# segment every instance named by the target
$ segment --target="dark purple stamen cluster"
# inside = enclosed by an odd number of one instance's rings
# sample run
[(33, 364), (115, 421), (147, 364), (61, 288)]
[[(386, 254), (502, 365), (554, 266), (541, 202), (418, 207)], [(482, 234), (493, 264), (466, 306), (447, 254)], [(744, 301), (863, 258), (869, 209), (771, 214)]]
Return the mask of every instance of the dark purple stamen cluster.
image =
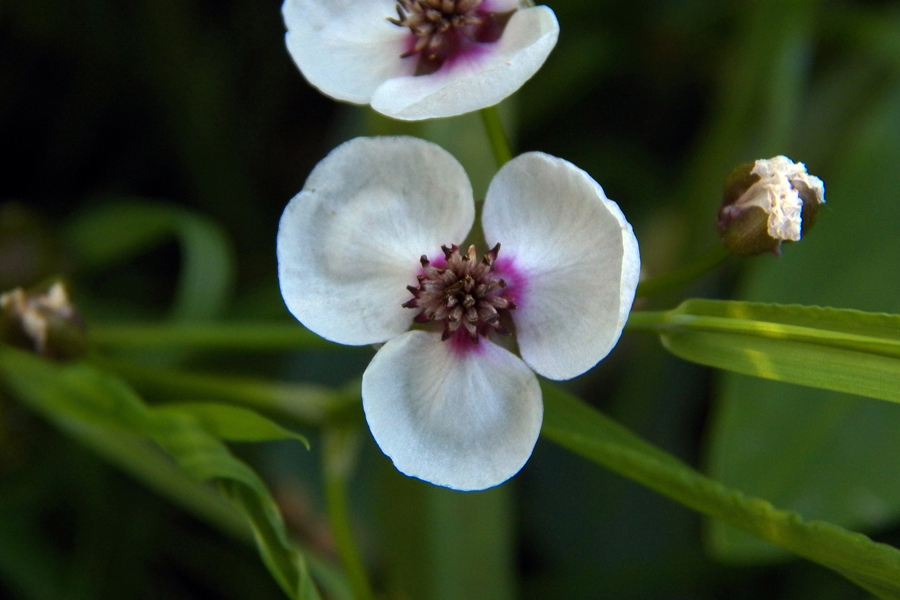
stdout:
[(402, 305), (407, 308), (418, 308), (421, 312), (412, 320), (417, 323), (444, 322), (443, 340), (450, 339), (457, 331), (465, 331), (473, 343), (478, 343), (478, 338), (492, 330), (502, 333), (508, 333), (500, 321), (502, 312), (515, 309), (516, 305), (503, 295), (507, 284), (492, 271), (500, 248), (499, 244), (485, 254), (481, 262), (477, 261), (475, 246), (470, 246), (466, 254), (460, 254), (458, 246), (442, 246), (447, 264), (440, 268), (432, 265), (425, 255), (420, 260), (425, 273), (418, 276), (419, 287), (407, 286), (414, 298)]
[(412, 47), (400, 56), (404, 58), (419, 55), (417, 74), (427, 74), (438, 70), (446, 60), (470, 44), (495, 42), (499, 39), (505, 25), (512, 13), (489, 13), (479, 9), (483, 0), (398, 0), (397, 8), (398, 18), (387, 18), (391, 23), (403, 27), (408, 27), (416, 39)]

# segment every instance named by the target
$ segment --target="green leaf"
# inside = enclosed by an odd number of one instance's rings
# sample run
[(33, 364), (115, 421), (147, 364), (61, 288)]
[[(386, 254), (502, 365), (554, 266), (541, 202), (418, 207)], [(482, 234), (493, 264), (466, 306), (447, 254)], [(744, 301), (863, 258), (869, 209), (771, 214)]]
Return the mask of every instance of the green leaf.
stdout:
[(282, 427), (273, 421), (248, 409), (215, 403), (184, 403), (156, 408), (158, 411), (189, 415), (205, 430), (212, 435), (223, 440), (245, 442), (252, 442), (293, 439), (301, 442), (310, 450), (310, 444), (306, 437)]
[(832, 569), (881, 598), (900, 599), (900, 551), (890, 546), (874, 542), (865, 536), (825, 522), (805, 521), (797, 514), (777, 509), (765, 500), (746, 496), (705, 476), (642, 440), (618, 424), (574, 397), (550, 385), (543, 385), (545, 412), (542, 435), (581, 455), (701, 513), (752, 534)]
[(245, 351), (252, 350), (264, 350), (335, 349), (339, 346), (320, 337), (295, 322), (218, 322), (213, 324), (191, 323), (156, 323), (115, 325), (93, 324), (90, 330), (90, 341), (95, 346), (114, 349), (166, 349), (233, 350)]
[[(4, 385), (21, 401), (66, 430), (75, 430), (82, 436), (92, 437), (92, 432), (111, 432), (151, 438), (171, 455), (182, 469), (196, 482), (217, 481), (228, 499), (246, 517), (254, 532), (261, 556), (275, 579), (291, 599), (317, 600), (319, 596), (311, 580), (303, 555), (290, 540), (277, 508), (263, 481), (247, 464), (235, 458), (209, 430), (222, 430), (235, 435), (250, 435), (236, 431), (235, 415), (229, 407), (212, 415), (208, 408), (180, 411), (171, 407), (155, 408), (146, 406), (128, 386), (112, 376), (86, 365), (51, 363), (27, 353), (0, 345), (0, 376)], [(250, 427), (258, 436), (262, 427), (258, 417)]]
[(229, 239), (220, 227), (207, 219), (175, 205), (138, 198), (121, 198), (93, 207), (79, 214), (67, 225), (66, 234), (84, 268), (95, 271), (119, 264), (173, 237), (179, 241), (183, 256), (178, 287), (172, 308), (172, 317), (177, 320), (206, 320), (220, 315), (231, 295), (234, 277), (234, 252)]
[(360, 408), (358, 383), (351, 384), (344, 390), (336, 391), (326, 387), (312, 384), (275, 382), (263, 379), (212, 374), (202, 374), (175, 369), (148, 368), (131, 362), (107, 359), (94, 356), (90, 362), (123, 378), (145, 396), (163, 401), (204, 401), (227, 402), (250, 407), (304, 424), (318, 425), (340, 414), (353, 411), (358, 412)]
[(489, 598), (493, 600), (511, 600), (516, 597), (515, 530), (513, 486), (501, 485), (484, 491), (463, 493), (423, 482), (403, 475), (387, 460), (379, 461), (377, 488), (379, 492), (380, 508), (379, 515), (385, 535), (387, 566), (394, 587), (393, 598), (440, 598), (444, 600), (468, 600), (474, 598)]
[(900, 402), (900, 316), (829, 308), (722, 301), (690, 300), (666, 313), (633, 313), (630, 323), (632, 330), (646, 326), (659, 332), (663, 345), (675, 355), (694, 362), (747, 375)]
[[(833, 165), (832, 170), (813, 170), (826, 181), (828, 202), (814, 231), (800, 243), (786, 246), (781, 259), (762, 257), (749, 263), (739, 296), (749, 300), (851, 307), (869, 311), (900, 313), (900, 280), (893, 276), (900, 251), (900, 236), (896, 235), (897, 191), (900, 187), (900, 144), (900, 86), (885, 64), (871, 61), (871, 55), (855, 55), (829, 69), (829, 90), (813, 89), (808, 125), (801, 138), (805, 152), (791, 157), (806, 160), (814, 149), (820, 159), (808, 158), (817, 165)], [(728, 373), (719, 377), (720, 398), (712, 413), (708, 464), (711, 476), (814, 519), (824, 519), (856, 530), (875, 531), (896, 523), (900, 513), (900, 480), (896, 476), (896, 456), (900, 455), (900, 412), (893, 404), (874, 402), (840, 393), (783, 384)], [(760, 561), (783, 557), (777, 550), (730, 528), (711, 523), (710, 547), (720, 556), (729, 560)], [(878, 9), (879, 19), (887, 16)]]

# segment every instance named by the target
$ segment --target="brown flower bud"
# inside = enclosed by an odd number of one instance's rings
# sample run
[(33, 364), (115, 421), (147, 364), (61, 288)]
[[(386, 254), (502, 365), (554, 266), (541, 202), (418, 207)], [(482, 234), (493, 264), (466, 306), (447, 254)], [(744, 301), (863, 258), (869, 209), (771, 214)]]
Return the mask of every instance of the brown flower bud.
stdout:
[(0, 295), (0, 341), (31, 350), (38, 354), (59, 359), (76, 358), (86, 353), (87, 345), (83, 321), (71, 303), (64, 285), (59, 281), (46, 288), (27, 292), (20, 287)]
[(742, 255), (754, 255), (769, 251), (779, 255), (782, 241), (798, 241), (805, 235), (815, 222), (820, 204), (824, 203), (824, 184), (819, 178), (808, 175), (804, 164), (793, 162), (784, 155), (769, 159), (763, 159), (737, 166), (726, 179), (722, 205), (718, 217), (718, 228), (723, 241), (730, 251)]

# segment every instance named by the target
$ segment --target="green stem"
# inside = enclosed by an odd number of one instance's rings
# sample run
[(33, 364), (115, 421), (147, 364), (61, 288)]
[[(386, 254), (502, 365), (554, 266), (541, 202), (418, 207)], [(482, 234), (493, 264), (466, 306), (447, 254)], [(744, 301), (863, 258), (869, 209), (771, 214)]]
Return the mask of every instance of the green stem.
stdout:
[(496, 105), (489, 107), (480, 110), (482, 119), (498, 168), (501, 167), (512, 158), (512, 154), (508, 140), (503, 128), (502, 122)]
[(374, 600), (374, 596), (362, 558), (353, 536), (348, 506), (346, 484), (353, 470), (359, 445), (358, 429), (349, 429), (328, 428), (324, 433), (322, 457), (327, 510), (336, 546), (355, 600)]
[(235, 323), (102, 325), (92, 327), (89, 333), (90, 342), (97, 347), (123, 349), (154, 349), (185, 348), (215, 350), (255, 350), (326, 349), (336, 348), (336, 345), (323, 339), (299, 325), (294, 323), (268, 322), (237, 322)]
[(668, 312), (660, 311), (632, 311), (625, 326), (625, 331), (634, 332), (643, 332), (658, 333), (664, 328)]
[(273, 382), (259, 379), (187, 372), (181, 370), (148, 368), (137, 364), (93, 355), (90, 360), (94, 365), (118, 374), (140, 391), (148, 395), (174, 400), (200, 401), (205, 400), (226, 402), (278, 415), (306, 425), (322, 425), (332, 417), (345, 412), (359, 404), (358, 384), (339, 391), (316, 385)]
[(641, 297), (650, 296), (674, 289), (690, 283), (717, 266), (730, 256), (730, 252), (723, 244), (719, 243), (712, 247), (692, 262), (674, 271), (642, 281), (638, 285), (636, 296)]

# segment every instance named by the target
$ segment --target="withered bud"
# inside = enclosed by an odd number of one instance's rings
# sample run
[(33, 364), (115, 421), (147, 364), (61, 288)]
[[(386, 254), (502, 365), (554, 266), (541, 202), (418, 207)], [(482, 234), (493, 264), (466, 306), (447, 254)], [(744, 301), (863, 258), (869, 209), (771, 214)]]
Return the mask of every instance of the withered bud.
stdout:
[(818, 214), (819, 205), (824, 203), (824, 183), (818, 178), (807, 174), (804, 163), (795, 163), (785, 156), (778, 156), (771, 159), (763, 159), (740, 165), (733, 170), (726, 179), (722, 205), (718, 217), (718, 229), (726, 246), (731, 252), (742, 255), (755, 255), (768, 251), (780, 254), (782, 241), (798, 241), (812, 228)]
[(0, 341), (30, 350), (38, 354), (58, 359), (76, 358), (86, 353), (87, 345), (84, 325), (80, 316), (71, 303), (64, 284), (59, 281), (50, 286), (27, 292), (20, 287), (0, 295)]

